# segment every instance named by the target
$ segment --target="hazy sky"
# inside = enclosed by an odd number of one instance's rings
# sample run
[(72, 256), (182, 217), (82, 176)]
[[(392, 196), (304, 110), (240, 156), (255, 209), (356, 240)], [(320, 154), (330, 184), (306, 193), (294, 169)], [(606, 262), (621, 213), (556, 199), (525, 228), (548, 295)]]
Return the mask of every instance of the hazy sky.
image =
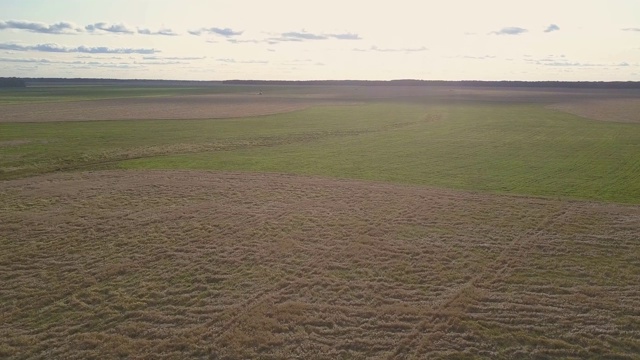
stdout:
[(57, 77), (85, 77), (224, 80), (229, 79), (379, 79), (564, 80), (640, 80), (640, 0), (453, 0), (393, 1), (325, 0), (321, 1), (257, 0), (209, 1), (197, 0), (0, 0), (0, 76)]

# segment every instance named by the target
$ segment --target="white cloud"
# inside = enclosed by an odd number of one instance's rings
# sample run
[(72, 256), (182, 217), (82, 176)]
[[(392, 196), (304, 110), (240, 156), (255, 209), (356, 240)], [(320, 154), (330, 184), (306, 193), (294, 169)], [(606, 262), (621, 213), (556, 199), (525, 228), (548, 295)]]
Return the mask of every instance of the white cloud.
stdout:
[(554, 24), (551, 24), (543, 31), (547, 33), (549, 32), (558, 31), (560, 30), (560, 27), (558, 25)]
[(83, 31), (81, 28), (70, 22), (60, 22), (52, 24), (47, 24), (38, 22), (19, 20), (10, 20), (6, 21), (0, 21), (0, 30), (13, 29), (23, 30), (36, 33), (51, 34), (75, 34)]
[(105, 33), (126, 34), (134, 34), (135, 32), (133, 29), (124, 24), (109, 24), (105, 22), (97, 22), (99, 23), (91, 24), (84, 27), (89, 32)]
[(63, 46), (53, 43), (30, 45), (24, 45), (8, 43), (0, 43), (0, 49), (4, 50), (25, 51), (50, 52), (53, 53), (79, 53), (102, 54), (153, 54), (159, 52), (159, 50), (147, 48), (120, 48), (98, 47), (91, 47), (82, 45), (75, 47), (69, 47)]
[(490, 34), (501, 35), (520, 35), (525, 33), (529, 31), (528, 30), (520, 27), (505, 27), (498, 31), (495, 31)]
[(196, 30), (192, 30), (188, 31), (190, 34), (198, 36), (204, 34), (204, 33), (209, 34), (213, 34), (225, 37), (232, 37), (242, 35), (244, 31), (237, 31), (230, 28), (224, 28), (213, 27), (209, 28), (201, 28)]
[(172, 30), (167, 28), (163, 28), (155, 31), (153, 31), (147, 28), (138, 28), (137, 31), (138, 34), (149, 35), (173, 36), (177, 36), (180, 34)]

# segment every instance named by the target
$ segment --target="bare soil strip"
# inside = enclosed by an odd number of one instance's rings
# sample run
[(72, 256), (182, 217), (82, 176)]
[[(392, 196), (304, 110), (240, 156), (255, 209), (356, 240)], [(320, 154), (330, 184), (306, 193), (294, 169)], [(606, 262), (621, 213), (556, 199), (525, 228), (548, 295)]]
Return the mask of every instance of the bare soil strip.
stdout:
[(640, 259), (640, 206), (492, 195), (380, 183), (285, 175), (186, 171), (105, 171), (59, 174), (0, 182), (0, 357), (43, 358), (139, 357), (288, 358), (440, 358), (470, 356), (493, 358), (544, 357), (633, 357), (640, 346)]
[(0, 147), (7, 147), (18, 146), (28, 144), (32, 141), (29, 140), (9, 140), (5, 141), (0, 141)]
[(66, 121), (121, 120), (169, 119), (209, 119), (242, 117), (272, 114), (295, 111), (316, 105), (341, 103), (336, 100), (294, 97), (263, 96), (255, 94), (244, 95), (234, 94), (224, 94), (222, 95), (201, 95), (158, 97), (140, 97), (85, 101), (27, 104), (8, 105), (0, 106), (0, 122), (33, 122)]
[(565, 112), (595, 120), (630, 123), (640, 123), (640, 98), (634, 98), (612, 99), (595, 99), (587, 101), (576, 101), (551, 105), (548, 108)]

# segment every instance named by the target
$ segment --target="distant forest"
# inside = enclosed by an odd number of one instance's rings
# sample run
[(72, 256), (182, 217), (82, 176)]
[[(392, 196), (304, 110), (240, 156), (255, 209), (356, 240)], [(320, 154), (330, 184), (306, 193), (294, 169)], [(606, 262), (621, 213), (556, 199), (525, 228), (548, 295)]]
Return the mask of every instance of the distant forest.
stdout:
[(262, 86), (275, 85), (300, 85), (311, 86), (315, 85), (336, 86), (438, 86), (465, 87), (493, 87), (502, 88), (509, 87), (532, 88), (572, 88), (595, 89), (640, 89), (640, 82), (629, 81), (625, 82), (621, 81), (617, 82), (565, 81), (456, 81), (434, 80), (415, 80), (409, 79), (384, 81), (376, 80), (309, 80), (297, 81), (275, 80), (237, 80), (215, 81), (164, 80), (126, 79), (59, 78), (14, 78), (0, 77), (0, 88), (15, 87), (44, 86), (81, 85), (144, 86), (180, 86), (199, 87), (214, 86), (223, 84), (230, 85), (258, 85)]
[(173, 80), (157, 80), (135, 79), (110, 79), (88, 78), (0, 78), (0, 87), (4, 87), (4, 80), (20, 80), (26, 87), (33, 86), (96, 86), (100, 85), (113, 86), (157, 86), (159, 87), (166, 86), (206, 87), (207, 86), (221, 85), (222, 81), (205, 81)]
[(434, 80), (414, 80), (408, 79), (406, 80), (372, 81), (362, 80), (344, 80), (278, 81), (246, 80), (233, 80), (223, 81), (223, 84), (240, 85), (340, 85), (363, 86), (446, 86), (469, 87), (520, 87), (543, 88), (573, 88), (614, 89), (640, 89), (640, 82), (589, 82), (573, 81), (569, 82), (561, 81), (456, 81)]
[(0, 78), (0, 88), (22, 88), (26, 87), (26, 84), (24, 80), (19, 78)]

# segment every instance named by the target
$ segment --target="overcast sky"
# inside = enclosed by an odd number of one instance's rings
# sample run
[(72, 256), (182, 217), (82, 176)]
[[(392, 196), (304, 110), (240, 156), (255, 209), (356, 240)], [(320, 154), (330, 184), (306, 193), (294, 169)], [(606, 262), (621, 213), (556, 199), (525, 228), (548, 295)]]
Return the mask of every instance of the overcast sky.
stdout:
[(640, 0), (422, 0), (367, 1), (351, 0), (296, 1), (282, 0), (180, 0), (0, 0), (0, 76), (223, 80), (228, 79), (350, 79), (539, 80), (640, 81)]

